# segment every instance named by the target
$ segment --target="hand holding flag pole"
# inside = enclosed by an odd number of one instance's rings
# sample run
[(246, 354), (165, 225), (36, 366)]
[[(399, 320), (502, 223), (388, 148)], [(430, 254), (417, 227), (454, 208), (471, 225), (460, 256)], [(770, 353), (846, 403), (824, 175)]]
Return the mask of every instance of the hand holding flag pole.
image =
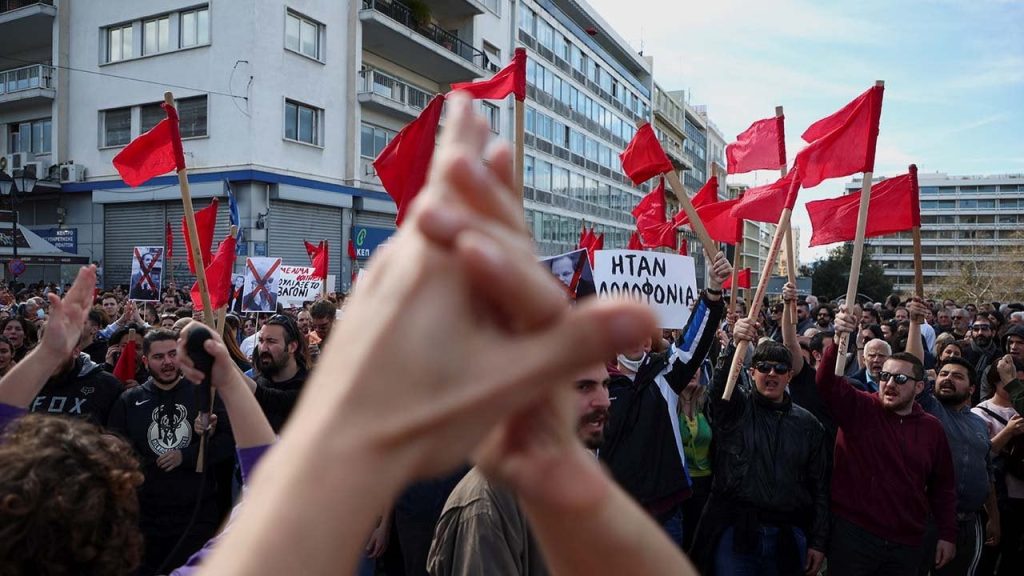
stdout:
[[(757, 320), (770, 277), (782, 244), (786, 237), (786, 231), (789, 230), (792, 211), (800, 185), (798, 178), (793, 178), (790, 183), (785, 206), (781, 215), (761, 273), (756, 291), (748, 308), (747, 318), (752, 321)], [(750, 342), (742, 339), (736, 347), (723, 395), (723, 400), (729, 400), (734, 389)]]
[[(862, 261), (867, 222), (868, 210), (873, 179), (873, 149), (871, 153), (872, 159), (870, 169), (863, 172), (862, 188), (858, 214), (856, 233), (851, 265), (849, 282), (845, 301), (846, 311), (852, 313), (858, 289), (859, 277)], [(846, 351), (848, 344), (849, 333), (840, 333), (837, 345), (840, 352), (837, 358), (835, 369), (835, 374), (840, 377), (845, 373), (846, 363)], [(879, 88), (884, 88), (884, 81), (878, 80), (874, 85)], [(878, 125), (876, 120), (873, 129), (877, 132)], [(871, 146), (874, 148), (874, 141)]]

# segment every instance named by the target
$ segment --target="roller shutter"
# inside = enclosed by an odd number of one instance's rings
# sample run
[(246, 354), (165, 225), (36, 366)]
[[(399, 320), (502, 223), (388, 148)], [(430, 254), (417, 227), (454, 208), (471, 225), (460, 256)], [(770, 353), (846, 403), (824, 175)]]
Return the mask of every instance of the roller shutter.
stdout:
[(303, 241), (307, 240), (314, 244), (325, 239), (329, 242), (329, 261), (328, 273), (335, 275), (337, 281), (332, 290), (340, 290), (341, 270), (341, 258), (345, 257), (346, 250), (342, 243), (342, 208), (283, 201), (276, 201), (272, 203), (268, 220), (268, 256), (281, 257), (284, 264), (296, 266), (309, 266), (309, 261)]

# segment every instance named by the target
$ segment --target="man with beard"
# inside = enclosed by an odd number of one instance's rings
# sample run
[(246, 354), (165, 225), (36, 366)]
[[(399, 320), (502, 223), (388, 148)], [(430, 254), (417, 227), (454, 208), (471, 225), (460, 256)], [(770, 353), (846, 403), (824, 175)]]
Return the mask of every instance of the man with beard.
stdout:
[[(431, 576), (467, 576), (481, 574), (504, 576), (538, 576), (548, 574), (541, 552), (531, 533), (525, 516), (520, 509), (514, 494), (489, 482), (477, 468), (472, 468), (449, 495), (437, 527), (427, 560), (427, 570)], [(596, 451), (602, 446), (610, 402), (608, 371), (603, 365), (595, 365), (580, 375), (574, 385), (578, 395), (577, 409), (579, 419), (576, 430), (578, 438), (589, 451)]]
[[(175, 335), (170, 331), (155, 329), (147, 332), (143, 340), (143, 358), (151, 377), (143, 383), (122, 393), (111, 412), (107, 428), (126, 437), (138, 457), (145, 480), (138, 493), (141, 531), (145, 542), (144, 560), (138, 575), (167, 573), (160, 569), (181, 565), (214, 535), (220, 517), (215, 498), (215, 475), (196, 473), (200, 436), (194, 432), (194, 423), (203, 407), (198, 404), (196, 386), (181, 377)], [(234, 442), (223, 406), (218, 398), (208, 434), (204, 466), (212, 467), (233, 457)], [(195, 523), (189, 524), (198, 502), (199, 508)], [(183, 538), (180, 548), (175, 546)]]
[(89, 322), (87, 322), (87, 329), (83, 330), (77, 345), (70, 356), (62, 361), (55, 361), (56, 370), (29, 407), (30, 411), (62, 414), (88, 420), (96, 424), (102, 425), (106, 423), (110, 412), (122, 391), (121, 383), (100, 365), (92, 361), (88, 354), (82, 352), (83, 348), (92, 342), (93, 331), (88, 329)]
[[(934, 392), (926, 387), (917, 399), (922, 408), (941, 422), (951, 449), (956, 482), (958, 531), (956, 544), (958, 552), (952, 562), (934, 573), (941, 575), (964, 575), (973, 576), (981, 556), (983, 537), (980, 513), (983, 507), (988, 514), (988, 534), (998, 539), (999, 514), (991, 471), (990, 443), (987, 425), (983, 419), (971, 411), (971, 398), (978, 386), (978, 374), (966, 359), (953, 356), (938, 364)], [(919, 329), (924, 320), (926, 307), (921, 302), (913, 301), (909, 303), (912, 321), (908, 341), (908, 351), (921, 360), (924, 356), (924, 350), (920, 344)]]
[[(978, 315), (977, 319), (970, 325), (971, 334), (970, 345), (963, 350), (963, 358), (972, 365), (976, 375), (986, 375), (990, 365), (1002, 355), (991, 324), (986, 316)], [(980, 387), (975, 386), (972, 393), (972, 404), (976, 404), (982, 399)]]
[(832, 319), (832, 311), (826, 306), (819, 306), (816, 310), (814, 315), (815, 319), (815, 327), (819, 329), (822, 332), (829, 332), (833, 330)]
[[(839, 427), (835, 448), (831, 495), (833, 524), (828, 554), (830, 574), (836, 576), (882, 574), (915, 574), (922, 560), (927, 522), (931, 516), (937, 526), (939, 539), (933, 564), (940, 569), (955, 556), (957, 535), (955, 481), (949, 443), (940, 422), (913, 400), (925, 387), (923, 363), (912, 354), (898, 353), (886, 360), (879, 375), (880, 392), (872, 394), (858, 390), (844, 378), (835, 376), (837, 345), (828, 346), (816, 375), (818, 389)], [(836, 317), (836, 340), (856, 330), (857, 322), (851, 315), (841, 312)]]
[(294, 320), (284, 315), (274, 315), (262, 327), (258, 337), (256, 364), (257, 377), (254, 384), (249, 384), (275, 433), (279, 433), (295, 405), (308, 373), (308, 359), (306, 342)]

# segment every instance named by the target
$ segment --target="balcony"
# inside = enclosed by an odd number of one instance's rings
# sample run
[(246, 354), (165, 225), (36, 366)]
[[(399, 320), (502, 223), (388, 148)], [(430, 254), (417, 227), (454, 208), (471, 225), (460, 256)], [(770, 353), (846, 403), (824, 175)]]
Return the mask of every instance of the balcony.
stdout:
[(9, 54), (14, 54), (41, 47), (48, 46), (52, 43), (53, 22), (57, 12), (52, 0), (39, 1), (19, 0), (0, 0), (0, 38), (3, 38), (3, 52)]
[(393, 114), (397, 113), (410, 120), (418, 116), (434, 96), (426, 91), (403, 81), (393, 76), (374, 69), (366, 69), (361, 71), (357, 97), (362, 106), (387, 114)]
[(51, 102), (55, 97), (54, 67), (38, 64), (4, 71), (0, 71), (0, 104), (6, 104), (16, 102), (25, 105), (32, 105)]
[(471, 80), (485, 75), (486, 57), (484, 53), (432, 22), (428, 23), (418, 22), (409, 8), (395, 0), (362, 0), (362, 8), (359, 14), (363, 27), (363, 48), (441, 83), (448, 83)]
[(681, 147), (675, 146), (669, 141), (662, 139), (661, 142), (663, 148), (673, 165), (678, 170), (692, 170), (693, 166), (690, 160), (685, 156)]

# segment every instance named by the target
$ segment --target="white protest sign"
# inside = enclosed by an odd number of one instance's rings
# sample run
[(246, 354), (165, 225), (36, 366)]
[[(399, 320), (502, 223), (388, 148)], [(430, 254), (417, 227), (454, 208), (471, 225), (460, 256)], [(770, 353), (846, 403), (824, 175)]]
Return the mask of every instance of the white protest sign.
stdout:
[(315, 269), (311, 267), (281, 265), (280, 270), (280, 278), (278, 284), (278, 303), (285, 308), (294, 308), (301, 307), (304, 302), (314, 301), (321, 295), (323, 288), (323, 280), (312, 276)]
[(243, 312), (261, 312), (272, 313), (276, 312), (277, 302), (277, 291), (280, 279), (280, 272), (281, 258), (263, 257), (247, 258), (244, 276)]
[(600, 250), (595, 253), (594, 275), (598, 298), (609, 298), (626, 297), (649, 304), (657, 316), (661, 327), (667, 329), (683, 329), (690, 315), (690, 305), (700, 297), (696, 284), (694, 258), (675, 254), (643, 251), (619, 250)]

